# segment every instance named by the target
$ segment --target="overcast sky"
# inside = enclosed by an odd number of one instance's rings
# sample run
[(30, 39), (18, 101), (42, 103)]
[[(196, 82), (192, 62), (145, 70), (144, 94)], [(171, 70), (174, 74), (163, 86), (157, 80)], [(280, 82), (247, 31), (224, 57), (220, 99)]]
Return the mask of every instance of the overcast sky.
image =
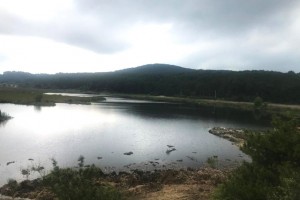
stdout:
[(0, 0), (0, 74), (4, 71), (25, 71), (35, 73), (77, 72), (93, 72), (110, 71), (152, 63), (164, 63), (199, 69), (258, 70), (293, 71), (300, 72), (300, 0), (294, 0)]

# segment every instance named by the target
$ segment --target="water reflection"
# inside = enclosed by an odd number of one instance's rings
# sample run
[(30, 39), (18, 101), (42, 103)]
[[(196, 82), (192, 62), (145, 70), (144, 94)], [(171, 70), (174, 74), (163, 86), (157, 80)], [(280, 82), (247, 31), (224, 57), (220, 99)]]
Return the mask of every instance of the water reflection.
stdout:
[[(129, 114), (136, 115), (141, 117), (152, 118), (158, 118), (171, 119), (175, 118), (194, 119), (200, 119), (204, 121), (228, 122), (228, 123), (233, 125), (233, 127), (238, 127), (259, 128), (264, 128), (270, 126), (271, 116), (264, 114), (257, 118), (257, 113), (250, 111), (245, 111), (237, 109), (216, 107), (214, 106), (194, 106), (196, 107), (180, 104), (175, 104), (161, 103), (163, 104), (151, 103), (143, 104), (132, 102), (128, 103), (127, 101), (123, 100), (124, 101), (119, 100), (117, 101), (114, 99), (110, 102), (109, 98), (105, 103), (99, 103), (104, 104), (108, 107), (118, 107), (118, 109), (123, 110)], [(107, 105), (107, 103), (110, 103), (113, 102), (112, 105)]]
[(36, 105), (35, 104), (34, 109), (36, 112), (41, 112), (42, 108), (41, 106)]
[[(50, 158), (55, 158), (61, 166), (75, 166), (79, 155), (85, 156), (87, 165), (93, 163), (106, 169), (126, 169), (131, 167), (149, 169), (155, 165), (156, 168), (169, 167), (198, 167), (204, 164), (208, 157), (215, 156), (224, 161), (240, 161), (248, 158), (237, 147), (226, 141), (208, 133), (208, 129), (215, 126), (250, 128), (260, 128), (266, 125), (256, 121), (251, 114), (234, 110), (230, 110), (211, 107), (190, 107), (183, 105), (161, 103), (145, 102), (141, 103), (123, 100), (105, 102), (88, 105), (58, 104), (54, 107), (43, 107), (42, 109), (30, 106), (7, 104), (0, 104), (0, 109), (14, 117), (4, 125), (0, 127), (0, 184), (5, 183), (8, 178), (20, 179), (20, 169), (32, 165), (32, 161), (27, 160), (30, 158), (49, 169), (51, 165)], [(14, 161), (16, 162), (7, 166), (6, 162)], [(132, 152), (131, 156), (123, 154), (127, 152)]]
[(4, 120), (6, 121), (1, 121), (0, 123), (0, 127), (3, 126), (5, 126), (8, 121), (9, 120)]

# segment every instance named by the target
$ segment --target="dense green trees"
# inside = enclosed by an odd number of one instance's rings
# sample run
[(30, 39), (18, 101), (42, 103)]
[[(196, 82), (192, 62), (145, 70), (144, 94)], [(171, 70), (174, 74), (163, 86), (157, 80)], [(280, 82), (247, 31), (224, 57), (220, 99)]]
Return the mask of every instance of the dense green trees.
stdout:
[(120, 93), (141, 94), (179, 96), (184, 96), (206, 98), (214, 98), (239, 101), (248, 101), (252, 102), (255, 97), (259, 96), (267, 102), (288, 103), (300, 104), (300, 74), (292, 73), (286, 73), (267, 71), (242, 71), (238, 72), (232, 71), (197, 70), (182, 68), (177, 66), (158, 64), (149, 65), (112, 72), (100, 73), (87, 73), (65, 74), (61, 73), (53, 75), (40, 74), (36, 75), (18, 72), (7, 72), (0, 76), (0, 83), (15, 83), (22, 86), (32, 86), (37, 88), (64, 89), (72, 89), (89, 90), (99, 92), (109, 92)]
[(228, 181), (223, 185), (220, 188), (216, 195), (216, 199), (229, 200), (237, 199), (240, 200), (295, 200), (300, 199), (300, 140), (299, 121), (292, 119), (284, 121), (276, 119), (274, 122), (274, 129), (262, 134), (253, 133), (249, 137), (246, 144), (242, 150), (253, 158), (251, 163), (245, 163), (233, 173)]

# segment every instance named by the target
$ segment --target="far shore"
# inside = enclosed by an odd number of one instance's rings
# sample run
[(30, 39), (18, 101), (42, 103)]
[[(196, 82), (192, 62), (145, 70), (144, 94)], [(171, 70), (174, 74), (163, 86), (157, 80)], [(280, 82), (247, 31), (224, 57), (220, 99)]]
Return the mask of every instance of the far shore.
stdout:
[[(264, 113), (273, 114), (291, 113), (292, 114), (300, 115), (300, 105), (283, 104), (271, 103), (266, 102), (267, 106), (263, 109), (259, 110), (255, 110), (253, 102), (243, 102), (233, 101), (218, 99), (207, 99), (192, 97), (183, 97), (167, 96), (155, 95), (133, 94), (107, 93), (96, 93), (92, 91), (68, 90), (41, 89), (25, 88), (20, 88), (0, 87), (0, 103), (9, 103), (25, 105), (48, 106), (55, 106), (55, 103), (85, 104), (91, 104), (91, 102), (101, 102), (105, 100), (105, 96), (111, 96), (123, 98), (154, 101), (173, 103), (190, 105), (191, 106), (212, 106), (216, 107), (237, 109), (239, 110), (256, 111)], [(45, 93), (63, 93), (94, 94), (100, 96), (90, 97), (67, 96), (54, 94), (50, 95), (45, 95)]]
[[(114, 94), (114, 96), (118, 97), (134, 99), (159, 101), (175, 103), (183, 104), (187, 104), (193, 106), (206, 106), (225, 107), (243, 110), (253, 111), (254, 109), (254, 103), (252, 102), (242, 102), (225, 100), (215, 99), (217, 100), (211, 99), (206, 99), (191, 97), (182, 97), (160, 96), (148, 95), (134, 94)], [(267, 107), (263, 110), (261, 111), (273, 114), (280, 113), (291, 112), (295, 113), (300, 114), (300, 105), (281, 104), (271, 103), (267, 103)]]
[(68, 96), (60, 95), (55, 94), (47, 95), (44, 93), (51, 92), (53, 91), (51, 90), (32, 89), (28, 88), (18, 88), (0, 87), (0, 103), (10, 103), (23, 105), (46, 106), (55, 106), (56, 103), (82, 104), (91, 104), (91, 102), (100, 102), (105, 100), (106, 99), (102, 96), (88, 97)]

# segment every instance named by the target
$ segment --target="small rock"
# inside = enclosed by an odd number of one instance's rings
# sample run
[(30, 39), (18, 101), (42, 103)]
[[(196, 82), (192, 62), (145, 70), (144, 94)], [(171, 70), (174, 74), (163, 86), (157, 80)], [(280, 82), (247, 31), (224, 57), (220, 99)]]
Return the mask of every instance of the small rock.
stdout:
[(188, 158), (193, 161), (198, 162), (196, 158), (188, 156), (185, 156)]
[(167, 149), (166, 154), (170, 154), (171, 152), (176, 150), (177, 149), (173, 148), (168, 150)]
[(130, 151), (130, 152), (123, 153), (125, 154), (123, 155), (132, 155), (134, 153)]
[(7, 162), (6, 166), (7, 164), (7, 166), (11, 164), (15, 163), (15, 161), (9, 161), (11, 162)]
[(97, 157), (98, 160), (104, 158), (102, 157)]

